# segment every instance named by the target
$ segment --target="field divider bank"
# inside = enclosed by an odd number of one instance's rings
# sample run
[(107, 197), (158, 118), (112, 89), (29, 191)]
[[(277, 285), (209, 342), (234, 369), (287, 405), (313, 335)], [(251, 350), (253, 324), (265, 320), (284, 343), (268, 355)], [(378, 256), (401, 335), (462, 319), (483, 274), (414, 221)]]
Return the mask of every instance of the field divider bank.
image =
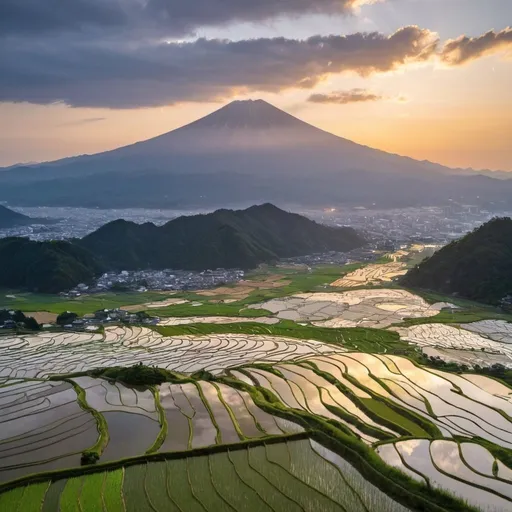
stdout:
[(166, 438), (168, 431), (168, 424), (165, 412), (160, 400), (160, 395), (157, 387), (151, 385), (150, 389), (154, 397), (156, 409), (159, 415), (159, 421), (161, 429), (155, 441), (151, 447), (146, 451), (146, 454), (150, 454), (158, 451), (164, 442)]
[(73, 387), (77, 394), (77, 402), (82, 409), (92, 414), (96, 420), (99, 436), (95, 445), (88, 449), (83, 451), (82, 458), (83, 463), (95, 463), (100, 457), (109, 442), (109, 433), (107, 423), (103, 415), (94, 408), (90, 407), (86, 399), (86, 391), (71, 379), (62, 379), (66, 382), (70, 383)]

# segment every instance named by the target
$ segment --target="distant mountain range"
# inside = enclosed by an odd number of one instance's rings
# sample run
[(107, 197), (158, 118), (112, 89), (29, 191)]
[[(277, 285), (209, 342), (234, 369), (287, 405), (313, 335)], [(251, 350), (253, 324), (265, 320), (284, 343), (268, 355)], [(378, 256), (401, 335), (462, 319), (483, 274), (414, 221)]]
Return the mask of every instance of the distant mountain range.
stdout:
[(179, 208), (272, 202), (316, 206), (339, 204), (390, 207), (444, 204), (454, 202), (486, 206), (497, 210), (512, 205), (512, 180), (502, 180), (504, 173), (481, 175), (470, 170), (452, 169), (440, 165), (387, 153), (357, 144), (314, 127), (260, 100), (250, 101), (236, 101), (197, 121), (149, 140), (94, 155), (84, 155), (36, 165), (24, 165), (0, 171), (0, 199), (19, 205), (75, 206), (96, 207), (156, 207)]
[(512, 218), (495, 218), (462, 238), (449, 244), (408, 272), (401, 280), (401, 284), (408, 287), (428, 289), (447, 294), (453, 294), (477, 301), (498, 305), (505, 296), (512, 295)]
[(99, 273), (106, 270), (160, 269), (167, 268), (195, 270), (222, 268), (254, 268), (261, 263), (270, 263), (284, 257), (290, 257), (325, 251), (347, 251), (360, 247), (367, 242), (351, 228), (335, 228), (322, 225), (296, 214), (286, 212), (270, 204), (265, 204), (242, 210), (219, 210), (211, 214), (180, 217), (158, 227), (151, 223), (141, 225), (122, 220), (109, 223), (82, 239), (72, 242), (33, 242), (23, 238), (0, 238), (0, 286), (36, 290), (43, 292), (55, 292), (69, 289), (82, 282), (89, 282)]
[(58, 222), (55, 220), (48, 219), (32, 218), (27, 216), (19, 213), (0, 205), (0, 229), (8, 228), (12, 228), (18, 226), (24, 225), (39, 224), (46, 224)]

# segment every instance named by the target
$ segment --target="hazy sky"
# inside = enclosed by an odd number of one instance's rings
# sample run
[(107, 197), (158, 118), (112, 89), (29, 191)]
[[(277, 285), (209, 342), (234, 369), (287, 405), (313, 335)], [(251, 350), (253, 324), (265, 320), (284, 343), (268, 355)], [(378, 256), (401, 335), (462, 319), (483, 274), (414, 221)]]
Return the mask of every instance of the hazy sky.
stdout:
[(213, 111), (233, 99), (262, 98), (319, 127), (368, 146), (452, 166), (512, 170), (512, 27), (512, 0), (87, 0), (0, 0), (0, 165), (46, 160), (109, 149), (169, 131)]

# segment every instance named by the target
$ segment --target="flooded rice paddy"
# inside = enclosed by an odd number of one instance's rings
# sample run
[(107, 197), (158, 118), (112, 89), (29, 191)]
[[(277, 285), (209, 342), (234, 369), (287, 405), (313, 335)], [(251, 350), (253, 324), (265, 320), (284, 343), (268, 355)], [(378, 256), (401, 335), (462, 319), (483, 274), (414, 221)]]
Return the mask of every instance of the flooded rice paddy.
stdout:
[(482, 322), (471, 323), (454, 326), (433, 323), (406, 327), (392, 327), (394, 331), (398, 332), (402, 339), (423, 347), (435, 347), (437, 352), (430, 351), (428, 355), (446, 356), (452, 360), (462, 364), (488, 366), (497, 362), (512, 366), (512, 346), (509, 342), (501, 321), (485, 321), (485, 330)]
[(318, 293), (301, 294), (275, 299), (256, 305), (248, 306), (252, 308), (260, 308), (270, 311), (279, 318), (301, 322), (310, 322), (314, 325), (326, 327), (363, 327), (384, 328), (408, 318), (415, 318), (432, 317), (438, 314), (441, 309), (450, 305), (443, 303), (430, 305), (424, 299), (405, 290), (385, 289), (362, 289), (337, 293)]
[[(350, 352), (341, 345), (267, 335), (236, 334), (164, 336), (147, 327), (107, 327), (103, 333), (46, 332), (32, 335), (0, 337), (0, 482), (37, 472), (79, 466), (81, 453), (97, 443), (100, 431), (90, 408), (105, 419), (110, 439), (100, 458), (100, 463), (153, 452), (165, 453), (258, 440), (270, 436), (304, 432), (299, 417), (317, 418), (376, 451), (382, 460), (415, 480), (448, 491), (486, 512), (512, 510), (512, 469), (496, 456), (489, 446), (512, 451), (512, 389), (497, 380), (470, 373), (451, 373), (419, 366), (399, 355)], [(272, 502), (283, 510), (408, 511), (362, 477), (346, 460), (314, 441), (306, 440), (222, 452), (204, 457), (190, 457), (123, 469), (114, 479), (131, 510), (153, 510), (171, 499), (190, 510), (222, 509), (227, 502), (236, 510)], [(339, 292), (299, 294), (251, 306), (271, 311), (272, 317), (253, 318), (207, 317), (168, 318), (165, 325), (196, 323), (224, 324), (249, 321), (270, 324), (288, 319), (324, 327), (389, 327), (399, 333), (402, 339), (422, 347), (428, 354), (472, 360), (475, 364), (512, 358), (511, 325), (501, 321), (484, 321), (458, 326), (430, 323), (405, 327), (392, 327), (406, 318), (432, 318), (450, 303), (429, 304), (421, 298), (404, 290), (373, 288)], [(67, 381), (45, 380), (51, 375), (85, 371), (105, 366), (129, 366), (140, 363), (165, 368), (185, 375), (184, 380), (164, 383), (153, 388), (134, 387), (84, 375), (72, 378), (77, 388)], [(77, 507), (83, 509), (88, 487), (97, 485), (91, 476), (48, 485), (43, 492), (57, 502), (79, 489)], [(380, 274), (371, 270), (350, 276), (353, 284), (360, 277), (375, 283), (393, 278), (382, 269)], [(300, 413), (282, 417), (270, 414), (260, 400), (271, 393), (279, 410)], [(212, 378), (192, 374), (203, 370), (240, 381)], [(174, 466), (180, 473), (178, 488), (167, 477)], [(167, 493), (155, 495), (156, 482), (163, 483)], [(248, 393), (248, 386), (259, 386), (260, 395)], [(105, 488), (107, 476), (101, 474), (97, 478)], [(261, 499), (268, 484), (274, 489)], [(80, 390), (87, 407), (77, 398)], [(358, 287), (347, 282), (335, 286)]]
[(344, 351), (343, 347), (310, 340), (301, 340), (275, 336), (235, 334), (166, 337), (146, 327), (107, 327), (103, 335), (84, 333), (46, 333), (43, 341), (40, 336), (0, 337), (0, 378), (44, 378), (50, 375), (87, 371), (98, 367), (119, 366), (129, 366), (139, 363), (156, 366), (185, 373), (192, 373), (203, 368), (213, 373), (221, 373), (226, 367), (260, 361), (280, 361), (294, 359), (310, 354), (326, 354)]

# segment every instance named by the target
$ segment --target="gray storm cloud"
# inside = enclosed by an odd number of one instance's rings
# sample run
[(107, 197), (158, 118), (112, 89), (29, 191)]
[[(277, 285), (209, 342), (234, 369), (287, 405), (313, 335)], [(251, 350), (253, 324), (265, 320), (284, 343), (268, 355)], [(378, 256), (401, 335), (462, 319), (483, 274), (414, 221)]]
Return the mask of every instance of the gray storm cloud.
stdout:
[(137, 3), (133, 0), (0, 0), (0, 35), (36, 33), (45, 34), (61, 31), (67, 32), (81, 30), (91, 27), (114, 27), (129, 23), (130, 18), (129, 14)]
[(342, 14), (351, 12), (354, 6), (365, 2), (358, 0), (250, 0), (243, 1), (238, 0), (149, 0), (146, 11), (164, 21), (168, 27), (176, 31), (193, 31), (197, 26), (220, 25), (231, 22), (263, 21), (281, 16), (297, 16), (307, 14)]
[(450, 65), (460, 65), (484, 56), (496, 53), (507, 49), (512, 51), (512, 28), (508, 27), (500, 31), (496, 32), (492, 30), (478, 37), (471, 38), (466, 36), (460, 36), (459, 38), (447, 41), (444, 46), (441, 53), (441, 59), (446, 63)]
[(357, 33), (345, 36), (315, 36), (305, 40), (278, 38), (266, 38), (236, 41), (199, 39), (193, 42), (150, 45), (127, 45), (91, 43), (42, 40), (37, 45), (18, 39), (7, 44), (9, 50), (0, 53), (0, 101), (20, 102), (24, 101), (43, 104), (62, 102), (72, 106), (119, 108), (131, 108), (166, 105), (181, 101), (209, 101), (229, 98), (236, 91), (253, 91), (276, 92), (292, 87), (312, 88), (324, 77), (330, 74), (352, 71), (364, 76), (377, 72), (389, 71), (407, 63), (425, 61), (437, 52), (438, 37), (428, 30), (409, 25), (388, 36), (378, 33)]
[(281, 16), (296, 16), (313, 13), (328, 14), (342, 14), (351, 11), (357, 0), (1, 0), (0, 5), (0, 34), (73, 32), (91, 28), (104, 29), (123, 28), (152, 31), (158, 29), (169, 35), (184, 35), (192, 32), (198, 27), (222, 25), (233, 22), (259, 22)]
[(326, 104), (334, 104), (343, 105), (353, 103), (367, 102), (378, 101), (384, 99), (384, 96), (372, 93), (364, 89), (357, 88), (346, 91), (338, 91), (325, 94), (313, 94), (309, 96), (308, 101), (313, 103)]

